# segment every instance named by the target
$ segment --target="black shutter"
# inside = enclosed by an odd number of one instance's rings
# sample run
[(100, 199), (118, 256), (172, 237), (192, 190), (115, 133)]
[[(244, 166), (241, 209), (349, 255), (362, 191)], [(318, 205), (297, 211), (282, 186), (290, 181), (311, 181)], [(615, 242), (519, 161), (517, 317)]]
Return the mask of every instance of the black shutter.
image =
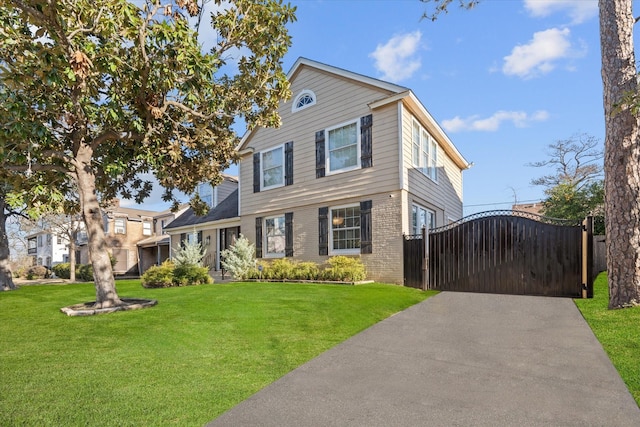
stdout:
[(325, 134), (324, 130), (316, 132), (315, 136), (316, 148), (316, 178), (320, 178), (325, 176), (325, 167), (326, 163), (325, 156)]
[(263, 251), (262, 247), (263, 243), (262, 221), (262, 217), (257, 217), (255, 221), (256, 231), (256, 258), (262, 258), (263, 256)]
[(319, 222), (318, 220), (319, 228), (319, 255), (328, 255), (328, 240), (329, 234), (328, 225), (328, 217), (329, 207), (324, 207), (319, 209)]
[(259, 153), (254, 153), (253, 158), (253, 191), (254, 193), (259, 192), (261, 187), (260, 182), (260, 158), (261, 154)]
[(368, 168), (373, 166), (372, 153), (372, 115), (361, 117), (361, 168)]
[(197, 243), (202, 244), (203, 238), (203, 231), (199, 231), (197, 234)]
[(293, 241), (294, 243), (293, 234), (293, 212), (285, 213), (285, 257), (293, 257), (294, 253), (293, 252)]
[(372, 205), (372, 200), (360, 202), (361, 229), (360, 232), (361, 237), (360, 248), (361, 254), (372, 254), (372, 217), (371, 213)]
[(286, 142), (285, 145), (285, 185), (293, 185), (293, 142)]
[(185, 245), (186, 237), (186, 233), (181, 233), (180, 236), (180, 240), (179, 245), (182, 249)]

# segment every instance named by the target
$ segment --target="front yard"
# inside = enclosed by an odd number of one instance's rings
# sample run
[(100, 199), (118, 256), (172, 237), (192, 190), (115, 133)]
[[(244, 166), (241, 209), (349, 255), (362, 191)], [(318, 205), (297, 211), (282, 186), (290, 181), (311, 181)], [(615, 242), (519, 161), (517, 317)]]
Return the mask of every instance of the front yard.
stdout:
[(118, 281), (119, 296), (159, 299), (158, 306), (144, 310), (89, 317), (67, 317), (58, 310), (64, 306), (95, 298), (93, 283), (23, 287), (17, 291), (0, 293), (0, 397), (0, 425), (78, 426), (202, 425), (301, 364), (369, 326), (432, 295), (409, 288), (377, 284), (356, 286), (244, 283), (161, 289), (143, 289), (138, 281)]
[(640, 407), (640, 307), (629, 308), (618, 310), (608, 310), (608, 285), (606, 273), (601, 273), (594, 282), (594, 299), (579, 299), (575, 301), (577, 305), (624, 381)]

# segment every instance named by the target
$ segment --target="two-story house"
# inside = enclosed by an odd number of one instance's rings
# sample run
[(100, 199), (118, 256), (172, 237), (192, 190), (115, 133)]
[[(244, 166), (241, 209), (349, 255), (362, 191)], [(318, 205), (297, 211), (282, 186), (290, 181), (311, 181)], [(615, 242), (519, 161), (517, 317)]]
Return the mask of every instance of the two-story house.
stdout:
[(280, 104), (281, 128), (256, 128), (246, 133), (238, 146), (240, 157), (237, 190), (231, 191), (229, 178), (217, 189), (198, 189), (201, 196), (227, 188), (206, 216), (198, 216), (190, 209), (167, 226), (172, 249), (185, 240), (198, 239), (206, 249), (205, 263), (213, 270), (220, 267), (219, 252), (228, 247), (240, 232), (255, 244), (257, 257), (266, 259), (286, 257), (296, 260), (323, 263), (332, 255), (360, 256), (371, 280), (403, 284), (403, 234), (420, 234), (421, 228), (441, 226), (462, 217), (462, 171), (471, 166), (410, 89), (300, 57), (288, 74), (293, 98)]
[(170, 252), (171, 238), (165, 228), (176, 218), (183, 214), (188, 208), (188, 204), (182, 204), (176, 212), (167, 210), (154, 214), (152, 220), (145, 223), (143, 230), (143, 239), (137, 242), (140, 274), (144, 273), (146, 270), (152, 266), (161, 264), (166, 260), (170, 258)]
[(45, 266), (49, 268), (59, 263), (68, 262), (69, 258), (68, 249), (68, 239), (64, 233), (53, 230), (39, 230), (27, 236), (27, 248), (28, 254), (32, 259), (32, 264)]
[(440, 226), (462, 217), (462, 171), (471, 166), (420, 101), (410, 89), (300, 57), (288, 74), (293, 97), (278, 108), (283, 123), (279, 129), (257, 128), (246, 133), (238, 148), (241, 158), (239, 166), (239, 214), (242, 233), (255, 244), (258, 258), (290, 257), (295, 260), (322, 262), (335, 255), (359, 256), (365, 265), (370, 279), (394, 283), (403, 283), (403, 234), (418, 234), (423, 226), (431, 227)]
[[(130, 208), (121, 206), (117, 199), (102, 208), (104, 228), (108, 250), (115, 259), (114, 274), (119, 275), (138, 275), (142, 273), (143, 263), (142, 256), (148, 256), (155, 259), (162, 258), (162, 244), (152, 246), (151, 255), (139, 249), (138, 243), (155, 235), (158, 225), (158, 219), (164, 219), (167, 224), (175, 215), (168, 212), (159, 213), (154, 211)], [(89, 263), (88, 240), (86, 232), (82, 226), (78, 233), (76, 262), (83, 264)], [(149, 261), (147, 268), (155, 262)]]

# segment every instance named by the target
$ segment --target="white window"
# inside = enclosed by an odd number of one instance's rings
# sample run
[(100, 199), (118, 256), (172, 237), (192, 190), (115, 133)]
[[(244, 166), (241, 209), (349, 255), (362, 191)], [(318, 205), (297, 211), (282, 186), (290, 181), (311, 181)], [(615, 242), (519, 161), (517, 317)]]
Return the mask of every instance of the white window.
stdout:
[(286, 243), (285, 236), (285, 216), (279, 216), (281, 217), (265, 218), (265, 237), (266, 257), (270, 257), (285, 256), (285, 247)]
[(436, 224), (435, 217), (435, 212), (431, 210), (418, 205), (413, 204), (412, 207), (412, 233), (418, 235), (416, 234), (421, 234), (423, 226), (429, 229), (435, 228)]
[(420, 169), (423, 173), (434, 181), (437, 181), (437, 171), (438, 145), (434, 138), (416, 121), (414, 119), (412, 131), (412, 161), (414, 167)]
[(316, 97), (314, 93), (310, 90), (304, 90), (298, 94), (294, 100), (292, 107), (292, 112), (300, 111), (316, 104)]
[(146, 236), (151, 236), (152, 234), (152, 225), (150, 221), (143, 221), (142, 226), (143, 224), (143, 227), (142, 234)]
[(38, 247), (42, 247), (43, 245), (43, 237), (42, 235), (38, 235), (37, 237), (38, 243)]
[(284, 186), (284, 146), (279, 146), (279, 147), (261, 153), (261, 178), (262, 190), (266, 189)]
[(361, 231), (360, 222), (361, 217), (360, 212), (360, 204), (348, 206), (331, 208), (330, 213), (330, 243), (331, 253), (336, 254), (360, 254)]
[(126, 234), (126, 219), (124, 218), (115, 218), (114, 221), (114, 233), (117, 234)]
[(326, 157), (328, 164), (327, 168), (330, 173), (346, 171), (356, 169), (360, 167), (359, 121), (355, 121), (326, 130), (327, 148), (327, 153)]
[(213, 207), (213, 189), (210, 183), (200, 183), (197, 187), (197, 193), (202, 201), (208, 205), (209, 207)]

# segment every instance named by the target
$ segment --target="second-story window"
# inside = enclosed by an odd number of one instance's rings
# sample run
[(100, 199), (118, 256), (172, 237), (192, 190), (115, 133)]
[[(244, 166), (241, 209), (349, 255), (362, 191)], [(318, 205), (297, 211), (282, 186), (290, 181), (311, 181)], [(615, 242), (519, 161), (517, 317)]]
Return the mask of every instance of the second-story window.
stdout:
[(423, 173), (434, 181), (437, 181), (437, 171), (438, 145), (434, 138), (414, 119), (413, 125), (412, 138), (412, 162), (414, 167), (422, 171)]
[(142, 226), (143, 226), (142, 233), (143, 235), (147, 236), (151, 236), (152, 234), (152, 225), (150, 221), (143, 221)]
[(360, 147), (359, 140), (358, 122), (356, 121), (331, 129), (327, 129), (327, 160), (329, 173), (333, 172), (344, 171), (358, 168), (360, 159), (359, 151)]
[(114, 221), (114, 233), (117, 234), (126, 234), (126, 219), (124, 218), (115, 218)]
[(214, 205), (213, 188), (210, 183), (200, 183), (197, 188), (197, 192), (201, 200), (205, 203), (210, 207), (213, 207)]
[(283, 145), (278, 147), (261, 153), (261, 161), (262, 189), (267, 189), (282, 186), (284, 185), (284, 149)]

